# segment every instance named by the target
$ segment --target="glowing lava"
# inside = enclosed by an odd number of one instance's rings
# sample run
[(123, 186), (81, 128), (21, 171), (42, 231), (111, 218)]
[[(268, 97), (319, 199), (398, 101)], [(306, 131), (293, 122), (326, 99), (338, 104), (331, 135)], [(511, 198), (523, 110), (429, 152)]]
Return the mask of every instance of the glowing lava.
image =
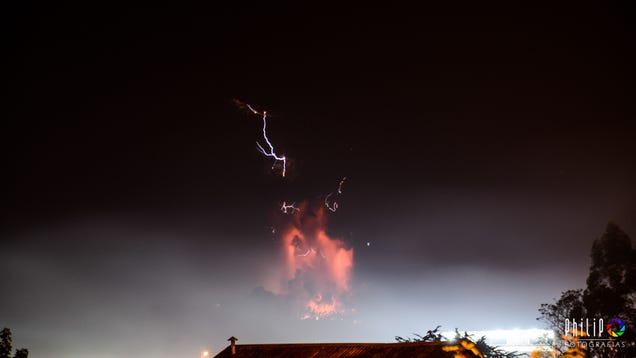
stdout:
[(298, 211), (293, 214), (287, 228), (282, 231), (282, 253), (286, 263), (285, 277), (288, 293), (303, 300), (305, 312), (301, 318), (306, 319), (318, 319), (345, 312), (345, 307), (343, 301), (350, 289), (349, 284), (353, 262), (353, 249), (346, 247), (345, 243), (341, 240), (330, 238), (325, 231), (326, 221), (325, 208), (322, 204), (312, 207), (309, 203), (305, 202), (298, 207)]

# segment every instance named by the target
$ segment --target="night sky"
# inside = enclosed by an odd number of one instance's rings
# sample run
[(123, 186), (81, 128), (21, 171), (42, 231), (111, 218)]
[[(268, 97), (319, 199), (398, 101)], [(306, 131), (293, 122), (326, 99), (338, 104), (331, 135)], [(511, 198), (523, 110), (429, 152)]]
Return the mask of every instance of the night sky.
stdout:
[[(585, 287), (591, 245), (612, 219), (634, 239), (636, 232), (635, 20), (621, 6), (580, 4), (557, 7), (466, 6), (430, 7), (330, 5), (275, 5), (263, 3), (201, 7), (125, 8), (91, 5), (59, 7), (23, 6), (7, 10), (5, 53), (10, 105), (2, 123), (4, 188), (0, 236), (0, 325), (12, 328), (15, 346), (28, 348), (34, 357), (197, 357), (204, 348), (218, 353), (232, 334), (242, 343), (291, 342), (393, 341), (394, 336), (423, 333), (439, 324), (445, 329), (539, 328), (537, 307), (567, 289)], [(281, 265), (279, 228), (286, 218), (279, 209), (282, 202), (320, 202), (347, 176), (336, 213), (326, 212), (328, 234), (354, 252), (345, 312), (319, 320), (301, 320), (293, 295), (273, 292), (266, 284)], [(255, 146), (262, 139), (261, 118), (233, 105), (235, 98), (268, 112), (268, 134), (277, 151), (290, 158), (286, 178)]]

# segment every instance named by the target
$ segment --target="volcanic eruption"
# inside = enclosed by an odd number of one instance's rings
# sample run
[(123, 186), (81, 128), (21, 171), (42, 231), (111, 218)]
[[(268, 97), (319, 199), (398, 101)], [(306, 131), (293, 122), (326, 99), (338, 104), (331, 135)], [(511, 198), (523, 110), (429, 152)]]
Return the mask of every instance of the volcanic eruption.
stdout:
[(304, 319), (318, 319), (346, 312), (344, 302), (350, 290), (349, 284), (353, 262), (353, 249), (347, 247), (344, 241), (329, 236), (326, 231), (326, 213), (325, 206), (313, 204), (305, 200), (290, 216), (282, 230), (281, 253), (285, 264), (284, 277), (280, 278), (285, 281), (284, 287), (285, 293), (301, 300), (304, 306), (304, 311), (300, 316)]

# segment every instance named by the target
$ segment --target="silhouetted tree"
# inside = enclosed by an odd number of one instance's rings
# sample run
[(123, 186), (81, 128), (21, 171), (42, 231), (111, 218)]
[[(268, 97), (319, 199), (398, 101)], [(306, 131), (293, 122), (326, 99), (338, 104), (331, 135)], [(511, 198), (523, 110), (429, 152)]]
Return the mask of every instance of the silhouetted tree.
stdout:
[[(616, 349), (617, 357), (636, 357), (636, 336), (633, 332), (636, 328), (636, 252), (632, 247), (631, 239), (615, 224), (611, 222), (607, 226), (605, 234), (601, 238), (594, 241), (591, 253), (592, 263), (587, 281), (587, 288), (584, 292), (583, 299), (588, 315), (594, 317), (603, 317), (607, 319), (617, 317), (623, 320), (628, 328), (620, 339), (628, 343), (630, 347)], [(590, 352), (598, 352), (604, 356), (608, 356), (614, 351), (607, 349), (597, 349), (591, 348)]]
[(585, 316), (586, 312), (583, 301), (583, 289), (571, 290), (563, 292), (561, 296), (555, 303), (549, 304), (541, 304), (539, 311), (542, 316), (538, 319), (547, 323), (549, 327), (553, 329), (557, 338), (553, 343), (554, 348), (561, 353), (567, 352), (568, 346), (568, 342), (561, 338), (559, 338), (566, 334), (564, 323), (566, 319), (578, 319)]
[(487, 338), (483, 336), (476, 340), (474, 340), (473, 335), (468, 334), (467, 332), (461, 333), (456, 329), (455, 332), (455, 336), (453, 340), (449, 340), (441, 334), (440, 330), (441, 326), (438, 325), (435, 329), (426, 331), (428, 332), (424, 336), (415, 333), (413, 338), (404, 338), (400, 336), (395, 337), (396, 341), (401, 343), (424, 342), (446, 342), (454, 346), (458, 350), (463, 352), (465, 349), (465, 355), (471, 352), (469, 348), (474, 346), (485, 358), (515, 358), (521, 356), (516, 352), (507, 352), (496, 346), (491, 346), (486, 343)]
[(465, 340), (473, 342), (477, 348), (483, 355), (486, 358), (511, 358), (520, 357), (521, 354), (514, 352), (508, 352), (503, 350), (497, 346), (492, 346), (486, 343), (487, 337), (483, 336), (476, 340), (475, 340), (473, 336), (465, 332), (462, 335), (456, 328), (455, 333), (455, 341), (460, 341)]
[[(11, 358), (12, 344), (12, 334), (10, 329), (5, 327), (0, 332), (0, 358)], [(28, 350), (23, 348), (17, 350), (13, 358), (28, 358)]]
[(16, 352), (14, 356), (14, 358), (28, 358), (28, 350), (23, 348), (24, 349), (20, 349), (16, 350)]
[[(570, 290), (563, 292), (562, 296), (553, 304), (542, 304), (539, 310), (541, 315), (538, 319), (542, 320), (550, 325), (557, 335), (554, 347), (565, 354), (567, 342), (560, 338), (563, 334), (565, 319), (603, 319), (606, 323), (613, 318), (618, 318), (624, 321), (627, 329), (623, 335), (615, 340), (626, 343), (624, 347), (590, 347), (589, 352), (592, 357), (618, 357), (632, 358), (636, 356), (636, 251), (632, 247), (631, 239), (615, 224), (611, 222), (607, 225), (605, 233), (593, 242), (591, 253), (592, 262), (586, 289)], [(604, 332), (602, 338), (609, 339), (608, 333)]]
[(10, 329), (5, 327), (0, 332), (0, 358), (11, 358), (12, 344), (12, 336), (11, 331)]
[(414, 334), (415, 338), (404, 338), (400, 336), (396, 336), (395, 339), (398, 342), (402, 343), (421, 342), (439, 342), (447, 340), (442, 335), (440, 331), (441, 326), (439, 324), (434, 330), (428, 330), (426, 335), (422, 336), (418, 334)]

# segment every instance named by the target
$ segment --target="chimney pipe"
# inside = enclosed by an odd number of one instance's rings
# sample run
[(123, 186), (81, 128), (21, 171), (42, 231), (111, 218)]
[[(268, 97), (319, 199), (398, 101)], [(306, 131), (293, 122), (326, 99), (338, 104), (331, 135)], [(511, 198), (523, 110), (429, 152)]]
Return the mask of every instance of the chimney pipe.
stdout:
[(238, 339), (236, 337), (232, 336), (227, 340), (231, 342), (230, 348), (231, 346), (231, 355), (235, 355), (236, 353), (236, 347), (235, 343)]

